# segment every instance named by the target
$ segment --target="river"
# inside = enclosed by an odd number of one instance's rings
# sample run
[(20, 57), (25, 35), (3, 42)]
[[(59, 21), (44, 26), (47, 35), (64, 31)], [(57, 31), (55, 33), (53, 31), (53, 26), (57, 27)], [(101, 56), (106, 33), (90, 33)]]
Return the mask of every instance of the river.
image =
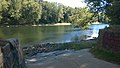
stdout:
[(28, 26), (12, 27), (0, 27), (0, 38), (4, 39), (13, 38), (18, 38), (21, 42), (22, 47), (24, 45), (28, 45), (38, 43), (48, 43), (46, 42), (60, 43), (69, 42), (83, 40), (88, 39), (92, 39), (94, 37), (98, 37), (99, 28), (100, 29), (102, 29), (106, 27), (106, 26), (110, 26), (107, 24), (94, 24), (89, 26), (90, 30), (84, 30), (80, 28), (75, 28), (72, 26)]

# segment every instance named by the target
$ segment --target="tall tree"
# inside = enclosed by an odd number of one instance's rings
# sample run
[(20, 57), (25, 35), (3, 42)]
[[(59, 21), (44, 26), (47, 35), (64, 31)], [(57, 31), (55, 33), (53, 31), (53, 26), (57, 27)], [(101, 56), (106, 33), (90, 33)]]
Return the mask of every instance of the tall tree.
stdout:
[(76, 7), (75, 12), (72, 17), (72, 22), (75, 26), (79, 26), (86, 27), (86, 25), (87, 25), (93, 21), (92, 16), (93, 16), (93, 12), (92, 14), (87, 8), (77, 8)]
[(9, 3), (5, 0), (0, 0), (0, 24), (4, 24), (1, 22), (1, 19), (3, 19), (2, 13), (7, 10), (8, 4)]
[(63, 17), (63, 5), (55, 3), (43, 2), (42, 5), (42, 14), (40, 22), (44, 24), (51, 23), (57, 23), (62, 21)]
[(24, 0), (22, 4), (23, 6), (21, 11), (21, 15), (20, 22), (21, 20), (20, 24), (28, 23), (31, 24), (37, 24), (35, 22), (39, 21), (39, 20), (41, 17), (42, 11), (42, 7), (39, 3), (34, 1), (35, 0), (27, 0), (29, 1)]
[(120, 19), (120, 0), (111, 0), (111, 6), (110, 6), (106, 9), (106, 13), (110, 20), (110, 22), (113, 26), (115, 24), (116, 26), (116, 24), (119, 25), (120, 25), (120, 21), (119, 23)]
[(94, 12), (94, 16), (93, 17), (97, 16), (98, 18), (98, 22), (101, 22), (100, 17), (100, 12), (104, 13), (105, 11), (105, 7), (109, 5), (108, 0), (85, 0), (85, 3), (87, 3), (87, 6)]
[(38, 4), (40, 3), (33, 1), (35, 0), (0, 0), (1, 1), (0, 4), (1, 2), (0, 7), (1, 10), (0, 11), (0, 16), (1, 24), (10, 24), (14, 25), (25, 24), (25, 23), (34, 24), (32, 23), (38, 21), (41, 17), (41, 13), (42, 7), (41, 9), (41, 4)]
[(120, 11), (119, 13), (120, 9), (120, 6), (119, 8), (120, 4), (120, 1), (118, 0), (85, 0), (86, 4), (87, 2), (88, 8), (89, 6), (91, 10), (92, 9), (94, 12), (96, 9), (96, 12), (101, 12), (101, 10), (104, 11), (104, 14), (105, 12), (108, 17), (108, 21), (109, 20), (111, 24), (120, 24), (119, 22), (120, 18)]

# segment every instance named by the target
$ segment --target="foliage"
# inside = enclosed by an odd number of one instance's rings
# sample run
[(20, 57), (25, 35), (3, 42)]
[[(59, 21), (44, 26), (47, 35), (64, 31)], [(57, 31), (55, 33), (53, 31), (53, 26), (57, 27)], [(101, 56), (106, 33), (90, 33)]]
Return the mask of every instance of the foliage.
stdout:
[(118, 0), (112, 0), (111, 4), (113, 4), (111, 6), (106, 9), (106, 13), (110, 20), (110, 22), (113, 26), (114, 24), (117, 25), (115, 24), (120, 25), (120, 21), (119, 23), (120, 19), (120, 6), (119, 8), (120, 4), (120, 1)]
[(7, 10), (8, 4), (6, 0), (0, 0), (0, 22), (3, 17), (2, 16), (2, 12), (6, 10)]
[(86, 2), (88, 7), (95, 12), (103, 12), (105, 7), (109, 5), (108, 1), (110, 0), (85, 0), (85, 2)]
[[(52, 22), (56, 23), (59, 22), (62, 17), (63, 17), (62, 14), (62, 6), (57, 6), (57, 3), (55, 3), (43, 2), (42, 9), (42, 19), (41, 17), (40, 22), (42, 22), (44, 24), (48, 23), (46, 24), (50, 23), (54, 23)], [(59, 18), (60, 18), (60, 19), (59, 20)]]
[(76, 8), (74, 13), (72, 17), (71, 15), (72, 21), (72, 23), (76, 26), (82, 26), (83, 27), (87, 25), (87, 24), (92, 22), (94, 20), (92, 18), (93, 14), (86, 8)]
[(88, 6), (93, 12), (98, 14), (98, 21), (99, 19), (99, 14), (97, 13), (103, 12), (101, 13), (105, 13), (106, 17), (105, 15), (106, 19), (110, 22), (110, 24), (114, 25), (112, 24), (116, 24), (119, 25), (120, 23), (119, 24), (120, 16), (120, 11), (119, 13), (120, 9), (120, 6), (119, 8), (120, 4), (120, 1), (118, 0), (85, 0), (85, 2), (86, 2)]
[(111, 52), (110, 51), (99, 48), (92, 48), (91, 51), (95, 56), (96, 57), (100, 59), (102, 59), (113, 63), (120, 64), (120, 54), (116, 54)]
[(1, 1), (0, 4), (1, 2), (0, 7), (0, 21), (1, 19), (0, 24), (13, 24), (11, 25), (22, 24), (27, 23), (31, 24), (31, 22), (36, 21), (39, 19), (40, 19), (41, 13), (41, 9), (42, 11), (41, 7), (42, 6), (33, 0), (0, 0)]
[(65, 6), (59, 3), (49, 2), (41, 0), (0, 0), (0, 24), (3, 25), (7, 24), (10, 25), (17, 25), (32, 24), (30, 25), (37, 24), (50, 24), (66, 22), (71, 23), (76, 26), (80, 26), (84, 27), (85, 26), (89, 23), (93, 21), (93, 17), (92, 19), (93, 13), (90, 12), (89, 9), (85, 7), (86, 8), (74, 8)]
[(105, 14), (105, 9), (109, 4), (107, 0), (85, 0), (85, 4), (86, 2), (88, 7), (90, 7), (88, 8), (94, 12), (94, 13), (93, 17), (98, 19), (96, 20), (99, 22), (106, 22), (104, 23), (108, 22), (105, 20), (107, 20), (107, 16)]
[(23, 21), (19, 23), (23, 24), (25, 23), (36, 24), (34, 22), (38, 21), (41, 17), (41, 11), (42, 13), (41, 9), (42, 11), (42, 7), (39, 3), (38, 5), (38, 2), (36, 2), (33, 0), (29, 0), (28, 2), (24, 1), (23, 0), (23, 5), (21, 15), (20, 21), (21, 20)]

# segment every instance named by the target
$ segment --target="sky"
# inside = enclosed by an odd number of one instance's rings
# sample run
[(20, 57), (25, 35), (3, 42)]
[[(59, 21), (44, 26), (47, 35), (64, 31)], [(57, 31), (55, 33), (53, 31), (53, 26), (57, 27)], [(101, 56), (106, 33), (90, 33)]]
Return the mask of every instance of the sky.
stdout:
[(46, 1), (53, 2), (62, 3), (63, 5), (73, 7), (73, 8), (78, 7), (85, 7), (86, 4), (82, 2), (84, 1), (82, 0), (43, 0)]

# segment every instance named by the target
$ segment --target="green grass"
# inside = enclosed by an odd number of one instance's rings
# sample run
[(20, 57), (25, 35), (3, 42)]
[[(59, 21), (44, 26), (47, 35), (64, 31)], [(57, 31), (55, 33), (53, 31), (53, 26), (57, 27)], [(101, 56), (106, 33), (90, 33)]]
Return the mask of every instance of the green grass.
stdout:
[(97, 44), (95, 40), (90, 41), (92, 40), (88, 41), (82, 41), (78, 43), (65, 43), (60, 46), (57, 50), (71, 49), (78, 50), (87, 48), (91, 48), (90, 52), (95, 55), (95, 57), (103, 60), (117, 64), (120, 64), (120, 54), (116, 54), (108, 50), (97, 48), (96, 47)]
[(92, 52), (94, 54), (96, 58), (102, 59), (106, 61), (111, 62), (116, 64), (120, 64), (120, 54), (116, 54), (110, 51), (101, 49), (99, 48), (92, 48), (91, 50), (91, 54)]
[(90, 41), (82, 41), (78, 43), (65, 43), (61, 45), (58, 49), (58, 50), (71, 49), (78, 50), (87, 48), (91, 48), (95, 46), (93, 45), (96, 44), (96, 41), (92, 41), (94, 40)]

